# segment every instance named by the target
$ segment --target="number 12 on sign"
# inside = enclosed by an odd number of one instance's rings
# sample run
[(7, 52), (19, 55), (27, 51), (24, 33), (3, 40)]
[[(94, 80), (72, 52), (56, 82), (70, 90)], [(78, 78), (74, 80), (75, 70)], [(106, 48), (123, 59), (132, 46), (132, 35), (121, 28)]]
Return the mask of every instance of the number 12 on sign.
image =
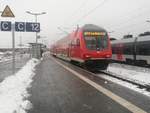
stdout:
[(31, 23), (27, 22), (26, 25), (26, 31), (29, 32), (40, 32), (40, 23)]

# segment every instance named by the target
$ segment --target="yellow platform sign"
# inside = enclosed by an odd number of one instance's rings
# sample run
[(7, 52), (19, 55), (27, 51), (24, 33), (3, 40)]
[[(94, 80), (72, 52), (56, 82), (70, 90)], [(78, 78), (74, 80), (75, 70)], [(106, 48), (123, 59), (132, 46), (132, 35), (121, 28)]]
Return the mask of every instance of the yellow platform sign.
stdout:
[(9, 7), (8, 5), (7, 5), (2, 13), (2, 15), (0, 16), (5, 17), (15, 17), (13, 13)]

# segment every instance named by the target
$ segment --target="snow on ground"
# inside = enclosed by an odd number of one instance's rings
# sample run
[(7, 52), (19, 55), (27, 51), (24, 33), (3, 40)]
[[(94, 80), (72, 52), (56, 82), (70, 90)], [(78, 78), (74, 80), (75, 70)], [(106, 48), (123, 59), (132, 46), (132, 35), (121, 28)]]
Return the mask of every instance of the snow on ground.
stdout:
[(30, 95), (27, 90), (31, 87), (31, 82), (33, 81), (32, 79), (35, 74), (34, 72), (35, 68), (35, 66), (40, 62), (36, 59), (31, 59), (19, 72), (14, 75), (8, 77), (3, 80), (0, 84), (0, 113), (26, 113), (26, 110), (30, 109), (32, 106), (32, 105), (28, 99), (27, 101), (27, 99)]
[[(109, 65), (107, 69), (108, 72), (115, 74), (115, 75), (120, 77), (120, 76), (126, 79), (131, 80), (137, 82), (141, 84), (145, 84), (150, 85), (150, 70), (149, 68), (145, 68), (141, 67), (133, 66), (122, 64), (113, 63)], [(113, 82), (123, 86), (131, 89), (138, 92), (148, 96), (150, 96), (150, 92), (146, 91), (146, 89), (142, 88), (144, 89), (142, 89), (137, 86), (127, 82), (120, 80), (117, 79), (113, 77), (111, 77), (107, 75), (100, 74), (99, 76), (105, 79)]]
[[(98, 75), (101, 77), (105, 79), (113, 82), (128, 88), (135, 91), (150, 97), (150, 92), (146, 91), (146, 89), (142, 88), (144, 89), (142, 89), (137, 86), (127, 82), (120, 80), (117, 79), (106, 75)], [(107, 82), (106, 81), (106, 83), (107, 83)]]
[(0, 52), (0, 55), (3, 55), (4, 53), (5, 52)]
[(148, 68), (144, 68), (135, 66), (131, 66), (123, 64), (122, 64), (113, 63), (109, 65), (107, 71), (112, 73), (118, 76), (121, 76), (123, 78), (134, 81), (138, 83), (146, 85), (150, 85), (150, 69)]
[[(0, 63), (3, 62), (11, 61), (12, 60), (12, 56), (6, 56), (8, 57), (0, 56)], [(30, 55), (31, 54), (18, 54), (20, 55), (16, 55), (15, 58), (18, 59), (23, 58), (27, 58), (28, 57), (29, 59)]]
[(0, 62), (4, 62), (12, 60), (12, 57), (1, 57), (0, 60)]

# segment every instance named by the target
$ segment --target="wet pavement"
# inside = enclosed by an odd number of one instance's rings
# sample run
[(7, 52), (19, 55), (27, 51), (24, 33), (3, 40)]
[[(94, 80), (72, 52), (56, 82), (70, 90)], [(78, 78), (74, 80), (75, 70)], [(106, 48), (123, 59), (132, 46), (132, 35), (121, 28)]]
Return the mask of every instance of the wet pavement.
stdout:
[(150, 113), (150, 97), (149, 97), (138, 92), (134, 91), (133, 90), (126, 87), (122, 86), (110, 81), (104, 79), (100, 77), (102, 75), (100, 74), (96, 75), (95, 73), (94, 75), (78, 67), (73, 65), (68, 62), (65, 62), (59, 59), (57, 59), (58, 61), (72, 69), (86, 77), (107, 89), (121, 97), (132, 103), (140, 108), (141, 108), (147, 112)]
[[(9, 76), (12, 75), (12, 71), (13, 73), (12, 68), (12, 60), (8, 60), (10, 61), (0, 62), (0, 83), (3, 79), (4, 81), (4, 78)], [(21, 57), (16, 57), (16, 65), (15, 72), (16, 72), (20, 69), (22, 68), (20, 67), (23, 67), (29, 59), (29, 56), (25, 55), (27, 56)]]
[(91, 86), (74, 75), (70, 72), (66, 70), (62, 67), (60, 65), (56, 64), (56, 62), (49, 58), (44, 58), (44, 59), (41, 63), (41, 64), (36, 67), (36, 74), (34, 77), (34, 81), (32, 84), (32, 86), (29, 91), (31, 95), (29, 99), (33, 105), (33, 108), (28, 111), (28, 113), (131, 113), (127, 109), (123, 107), (119, 104), (97, 90)]

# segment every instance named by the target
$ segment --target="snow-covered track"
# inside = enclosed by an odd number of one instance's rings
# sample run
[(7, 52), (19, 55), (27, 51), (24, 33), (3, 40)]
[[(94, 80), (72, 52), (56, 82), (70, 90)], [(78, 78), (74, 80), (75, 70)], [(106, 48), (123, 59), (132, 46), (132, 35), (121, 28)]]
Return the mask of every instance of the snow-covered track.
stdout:
[(99, 71), (97, 72), (102, 73), (108, 76), (110, 76), (117, 79), (130, 83), (134, 85), (136, 85), (140, 88), (143, 89), (144, 88), (148, 91), (150, 91), (150, 85), (140, 83), (135, 80), (124, 78), (123, 77), (112, 73), (107, 71)]

